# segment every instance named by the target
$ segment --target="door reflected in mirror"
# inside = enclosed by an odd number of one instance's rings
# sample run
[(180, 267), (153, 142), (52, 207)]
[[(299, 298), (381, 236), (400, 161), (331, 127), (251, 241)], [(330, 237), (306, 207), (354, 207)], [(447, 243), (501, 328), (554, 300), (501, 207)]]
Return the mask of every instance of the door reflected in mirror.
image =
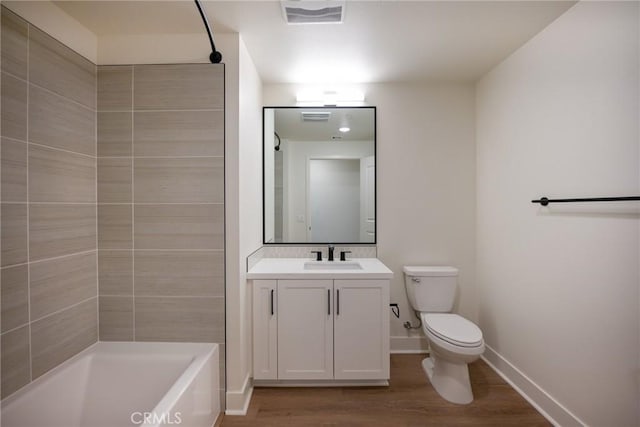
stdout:
[(263, 243), (268, 244), (297, 243), (338, 243), (343, 244), (376, 243), (376, 179), (375, 164), (376, 142), (376, 107), (263, 107), (264, 138), (263, 143), (263, 197), (264, 229)]

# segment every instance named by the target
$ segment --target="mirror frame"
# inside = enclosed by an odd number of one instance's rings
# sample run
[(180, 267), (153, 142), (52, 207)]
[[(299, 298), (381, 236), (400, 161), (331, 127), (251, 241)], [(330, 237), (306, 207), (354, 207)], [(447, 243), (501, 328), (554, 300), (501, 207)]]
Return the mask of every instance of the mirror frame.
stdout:
[[(313, 246), (334, 244), (344, 246), (370, 246), (377, 245), (378, 229), (377, 200), (377, 184), (378, 170), (377, 147), (377, 106), (334, 106), (326, 105), (324, 106), (263, 106), (262, 113), (262, 212), (262, 244), (274, 246)], [(266, 242), (265, 228), (265, 181), (265, 111), (268, 109), (295, 109), (300, 110), (307, 109), (371, 109), (373, 112), (374, 125), (373, 134), (374, 156), (375, 160), (374, 179), (374, 215), (375, 219), (374, 228), (374, 238), (372, 242)]]

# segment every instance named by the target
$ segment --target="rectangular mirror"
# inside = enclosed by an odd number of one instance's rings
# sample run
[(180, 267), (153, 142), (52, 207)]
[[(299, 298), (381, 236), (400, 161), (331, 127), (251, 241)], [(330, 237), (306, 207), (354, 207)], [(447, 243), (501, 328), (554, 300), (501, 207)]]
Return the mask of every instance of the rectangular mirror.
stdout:
[(376, 176), (375, 165), (376, 143), (376, 107), (326, 107), (263, 107), (263, 244), (329, 244), (356, 244), (376, 242)]

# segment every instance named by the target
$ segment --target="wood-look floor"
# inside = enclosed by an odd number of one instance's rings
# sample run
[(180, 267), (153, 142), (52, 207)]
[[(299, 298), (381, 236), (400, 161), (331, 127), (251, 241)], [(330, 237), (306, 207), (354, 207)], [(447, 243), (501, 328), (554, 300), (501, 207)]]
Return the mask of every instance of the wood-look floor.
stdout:
[(551, 424), (514, 390), (499, 377), (487, 364), (480, 360), (470, 365), (470, 373), (475, 401), (468, 405), (454, 405), (442, 399), (429, 384), (420, 364), (425, 355), (391, 355), (391, 378), (389, 387), (284, 388), (255, 388), (247, 416), (225, 416), (217, 425), (225, 427), (263, 426), (267, 427), (304, 426), (387, 426), (392, 427), (415, 426), (485, 426), (489, 427), (526, 426), (550, 426)]

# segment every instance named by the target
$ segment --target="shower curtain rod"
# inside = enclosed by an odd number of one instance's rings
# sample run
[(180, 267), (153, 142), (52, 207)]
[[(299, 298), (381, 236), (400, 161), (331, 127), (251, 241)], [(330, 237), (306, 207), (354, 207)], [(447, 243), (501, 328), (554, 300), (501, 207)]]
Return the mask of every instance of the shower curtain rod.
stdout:
[(222, 54), (218, 51), (216, 49), (211, 29), (207, 18), (201, 5), (199, 0), (194, 0), (202, 19), (207, 32), (208, 36), (211, 46), (212, 52), (209, 57), (210, 62), (214, 64), (220, 63), (222, 59)]
[(532, 203), (538, 203), (542, 205), (542, 206), (546, 206), (550, 203), (561, 203), (584, 202), (602, 202), (625, 201), (640, 201), (640, 196), (625, 196), (621, 197), (607, 197), (585, 198), (578, 198), (556, 199), (550, 199), (546, 197), (542, 197), (537, 200), (531, 200)]

